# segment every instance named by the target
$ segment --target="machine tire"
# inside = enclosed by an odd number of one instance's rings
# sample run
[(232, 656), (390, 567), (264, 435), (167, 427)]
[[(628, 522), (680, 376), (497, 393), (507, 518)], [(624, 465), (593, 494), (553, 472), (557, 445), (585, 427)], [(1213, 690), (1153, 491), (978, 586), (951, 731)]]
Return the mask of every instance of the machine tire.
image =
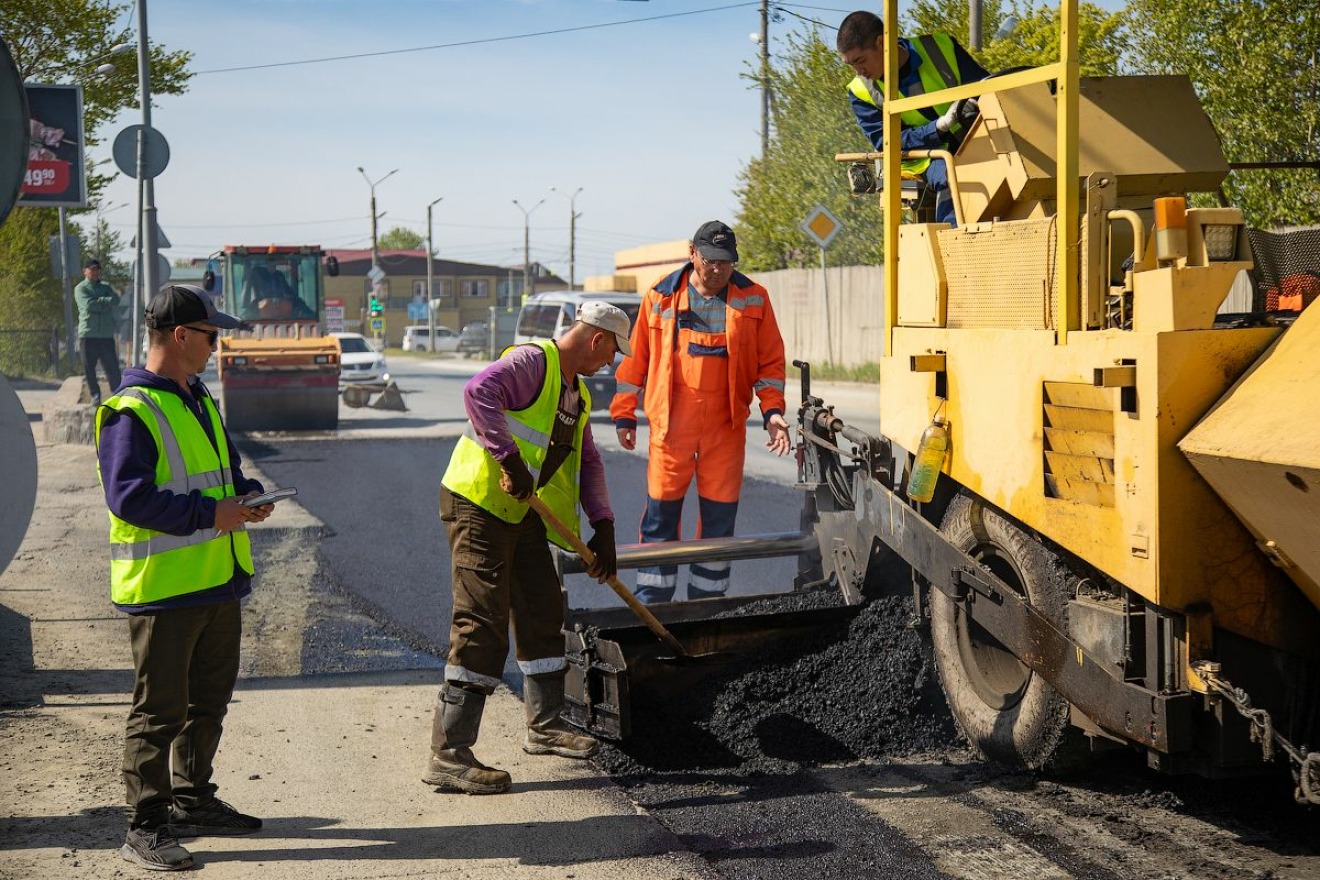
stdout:
[[(1012, 766), (1038, 769), (1052, 764), (1069, 731), (1069, 704), (1041, 677), (1022, 664), (996, 639), (963, 614), (961, 607), (938, 588), (930, 591), (932, 641), (939, 675), (952, 714), (970, 745), (988, 760)], [(946, 539), (1012, 586), (1052, 620), (1066, 627), (1067, 606), (1072, 575), (1066, 566), (1051, 550), (1004, 515), (963, 491), (949, 505), (939, 529)]]

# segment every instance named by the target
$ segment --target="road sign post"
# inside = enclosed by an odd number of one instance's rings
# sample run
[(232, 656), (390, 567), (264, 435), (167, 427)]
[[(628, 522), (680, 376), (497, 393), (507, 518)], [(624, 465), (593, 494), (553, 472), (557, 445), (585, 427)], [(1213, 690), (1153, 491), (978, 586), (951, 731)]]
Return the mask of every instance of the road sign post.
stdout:
[(833, 336), (830, 312), (828, 280), (826, 270), (825, 250), (842, 227), (841, 222), (823, 205), (817, 204), (799, 226), (819, 247), (825, 310), (827, 349), (829, 362), (834, 364)]

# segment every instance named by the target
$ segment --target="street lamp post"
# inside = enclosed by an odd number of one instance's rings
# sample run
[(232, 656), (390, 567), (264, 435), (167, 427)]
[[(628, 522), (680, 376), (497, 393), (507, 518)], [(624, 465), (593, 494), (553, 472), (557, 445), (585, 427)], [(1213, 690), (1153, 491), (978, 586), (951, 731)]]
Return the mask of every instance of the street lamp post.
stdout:
[[(379, 297), (380, 279), (378, 239), (378, 217), (376, 206), (375, 187), (398, 171), (394, 169), (375, 181), (371, 180), (362, 167), (358, 165), (357, 169), (369, 185), (370, 191), (371, 233), (371, 253), (372, 269), (370, 275), (372, 297)], [(381, 337), (381, 331), (378, 329), (373, 331), (378, 341)]]
[[(572, 194), (566, 196), (570, 202), (570, 225), (569, 270), (569, 290), (575, 290), (575, 221), (580, 215), (575, 212), (575, 197), (582, 192), (583, 187), (578, 187)], [(558, 192), (562, 195), (566, 195), (552, 186), (552, 192)]]
[(528, 295), (530, 279), (530, 244), (529, 235), (530, 215), (546, 201), (543, 197), (538, 203), (529, 209), (523, 207), (517, 199), (513, 199), (513, 203), (524, 214), (524, 250), (523, 283), (519, 304), (522, 298)]
[(434, 269), (433, 264), (434, 254), (432, 216), (432, 207), (444, 199), (440, 197), (427, 204), (427, 306), (429, 318), (429, 350), (432, 355), (436, 352), (436, 325), (434, 289)]
[(398, 169), (392, 170), (385, 175), (373, 182), (362, 167), (358, 165), (357, 169), (369, 185), (370, 191), (371, 226), (372, 265), (377, 268), (379, 264), (378, 239), (378, 232), (375, 190), (376, 186), (396, 173)]

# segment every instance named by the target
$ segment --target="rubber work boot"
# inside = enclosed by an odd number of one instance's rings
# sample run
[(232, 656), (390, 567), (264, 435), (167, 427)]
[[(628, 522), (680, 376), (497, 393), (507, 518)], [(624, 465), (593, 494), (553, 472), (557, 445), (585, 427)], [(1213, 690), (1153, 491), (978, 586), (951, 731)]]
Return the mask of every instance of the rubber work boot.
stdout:
[(440, 691), (434, 715), (430, 759), (422, 780), (429, 785), (474, 794), (496, 794), (508, 791), (511, 785), (511, 776), (505, 771), (484, 765), (476, 759), (471, 750), (477, 739), (486, 696), (483, 692), (468, 690), (453, 682), (446, 682)]
[(564, 681), (566, 670), (544, 675), (526, 676), (524, 680), (524, 698), (528, 729), (523, 745), (524, 752), (534, 755), (553, 754), (570, 758), (587, 758), (597, 753), (600, 744), (595, 738), (578, 732), (560, 718), (564, 705)]
[(644, 604), (660, 604), (672, 602), (677, 587), (646, 586), (639, 586), (633, 591), (636, 598)]

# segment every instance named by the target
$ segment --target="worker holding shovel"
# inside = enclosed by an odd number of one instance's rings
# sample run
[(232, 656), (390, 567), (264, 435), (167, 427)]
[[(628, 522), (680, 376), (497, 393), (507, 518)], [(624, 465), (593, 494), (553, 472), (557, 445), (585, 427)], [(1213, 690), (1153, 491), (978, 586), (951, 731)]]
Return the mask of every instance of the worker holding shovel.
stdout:
[(562, 589), (547, 540), (571, 550), (573, 544), (556, 532), (547, 533), (546, 523), (527, 504), (534, 496), (577, 536), (579, 506), (595, 531), (587, 545), (595, 556), (588, 573), (603, 583), (615, 576), (617, 568), (613, 516), (600, 457), (589, 426), (590, 394), (578, 376), (589, 376), (614, 361), (616, 350), (629, 354), (629, 321), (623, 310), (603, 302), (584, 303), (570, 329), (559, 339), (514, 347), (468, 382), (463, 393), (470, 426), (457, 444), (441, 483), (440, 515), (447, 527), (452, 561), (453, 609), (448, 660), (434, 716), (430, 758), (422, 781), (430, 785), (477, 794), (507, 792), (512, 780), (507, 772), (481, 764), (473, 754), (486, 698), (500, 682), (509, 647), (508, 629), (512, 618), (518, 664), (525, 676), (526, 752), (586, 759), (598, 750), (598, 742), (561, 721), (567, 663), (564, 654)]

